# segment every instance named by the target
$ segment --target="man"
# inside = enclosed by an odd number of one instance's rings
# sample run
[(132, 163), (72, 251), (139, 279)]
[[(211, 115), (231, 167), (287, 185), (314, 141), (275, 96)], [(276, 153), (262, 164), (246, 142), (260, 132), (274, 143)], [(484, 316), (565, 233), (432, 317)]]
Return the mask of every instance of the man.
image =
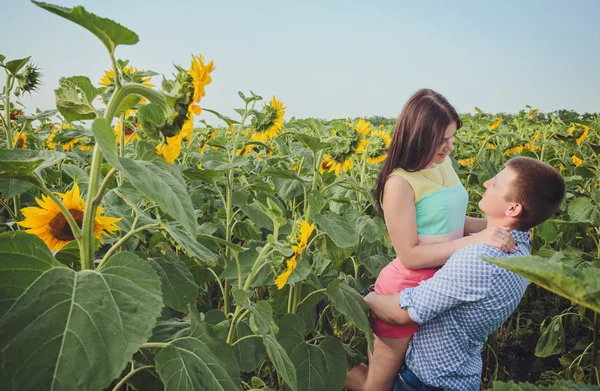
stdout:
[(518, 305), (526, 289), (528, 282), (525, 278), (484, 261), (481, 257), (529, 256), (530, 250), (527, 231), (552, 216), (558, 209), (564, 196), (565, 184), (559, 173), (549, 165), (531, 158), (517, 157), (508, 161), (505, 168), (493, 178), (483, 183), (486, 190), (479, 204), (480, 209), (486, 214), (488, 226), (508, 226), (516, 243), (516, 251), (509, 255), (496, 248), (485, 245), (471, 245), (456, 251), (442, 268), (431, 278), (415, 288), (408, 288), (396, 295), (378, 295), (371, 292), (364, 298), (374, 315), (387, 323), (398, 324), (418, 323), (420, 328), (411, 341), (406, 355), (405, 368), (400, 372), (395, 387), (396, 391), (427, 390), (478, 391), (481, 379), (482, 365), (480, 351), (490, 334), (502, 325)]

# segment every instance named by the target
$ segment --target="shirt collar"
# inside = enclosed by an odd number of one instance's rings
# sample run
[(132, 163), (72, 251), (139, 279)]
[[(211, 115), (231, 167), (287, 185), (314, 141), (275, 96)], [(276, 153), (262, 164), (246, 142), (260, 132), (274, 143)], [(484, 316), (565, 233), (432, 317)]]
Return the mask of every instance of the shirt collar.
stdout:
[(531, 232), (527, 231), (510, 230), (510, 232), (516, 242), (529, 242), (530, 233)]

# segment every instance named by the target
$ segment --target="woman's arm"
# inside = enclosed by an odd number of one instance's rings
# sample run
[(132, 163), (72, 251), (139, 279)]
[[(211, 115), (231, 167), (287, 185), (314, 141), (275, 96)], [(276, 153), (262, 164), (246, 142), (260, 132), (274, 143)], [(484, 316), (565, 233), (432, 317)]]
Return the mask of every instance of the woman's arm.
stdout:
[(469, 236), (446, 242), (431, 244), (420, 244), (418, 238), (416, 219), (415, 197), (413, 189), (407, 181), (400, 176), (395, 175), (389, 177), (384, 188), (383, 205), (385, 222), (394, 248), (398, 257), (406, 268), (410, 269), (433, 268), (443, 265), (454, 251), (471, 244), (475, 243), (473, 237)]
[(465, 216), (464, 232), (464, 236), (468, 236), (472, 234), (480, 232), (487, 228), (487, 220), (483, 218), (476, 218)]

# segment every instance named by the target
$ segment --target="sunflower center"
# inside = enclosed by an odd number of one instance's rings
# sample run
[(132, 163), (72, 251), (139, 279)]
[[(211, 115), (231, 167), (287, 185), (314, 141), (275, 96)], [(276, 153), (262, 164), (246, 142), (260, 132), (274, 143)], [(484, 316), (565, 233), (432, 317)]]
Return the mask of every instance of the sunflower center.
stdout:
[(124, 127), (124, 131), (125, 135), (129, 136), (130, 135), (134, 133), (134, 129), (133, 128), (126, 125)]
[[(75, 239), (74, 235), (65, 217), (62, 213), (58, 213), (49, 223), (51, 233), (53, 237), (59, 240), (64, 241), (71, 241)], [(83, 215), (83, 211), (76, 209), (70, 209), (69, 211), (80, 228), (82, 227)]]

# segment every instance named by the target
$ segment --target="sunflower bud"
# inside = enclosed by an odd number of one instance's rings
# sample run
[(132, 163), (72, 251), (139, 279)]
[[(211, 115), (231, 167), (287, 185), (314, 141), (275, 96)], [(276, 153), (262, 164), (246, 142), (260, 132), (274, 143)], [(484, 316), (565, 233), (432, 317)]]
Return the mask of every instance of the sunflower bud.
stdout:
[(41, 83), (41, 78), (42, 74), (39, 68), (34, 64), (29, 63), (22, 72), (17, 75), (16, 78), (18, 82), (18, 85), (15, 90), (15, 95), (18, 96), (25, 92), (31, 93), (37, 91)]

